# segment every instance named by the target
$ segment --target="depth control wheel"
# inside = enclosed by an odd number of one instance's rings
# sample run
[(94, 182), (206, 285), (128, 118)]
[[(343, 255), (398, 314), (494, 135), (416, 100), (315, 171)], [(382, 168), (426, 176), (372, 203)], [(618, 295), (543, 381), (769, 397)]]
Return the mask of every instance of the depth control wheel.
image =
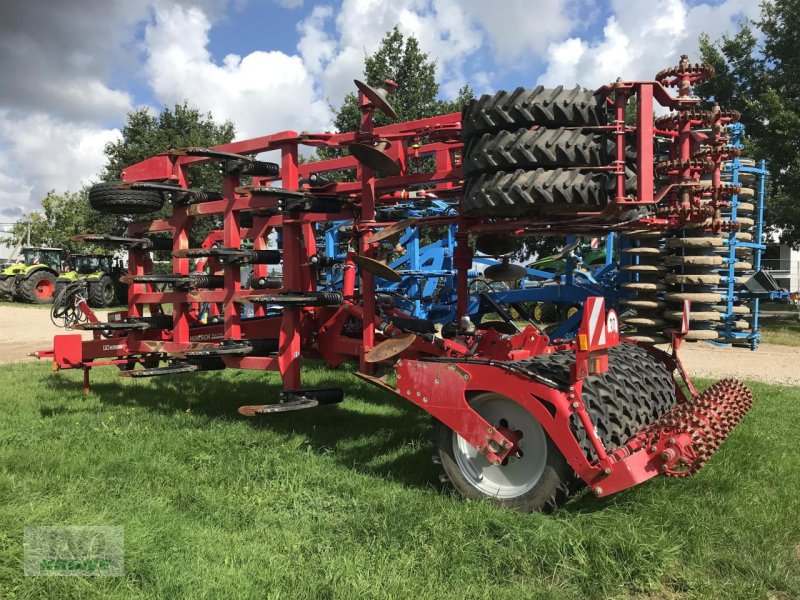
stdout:
[(547, 435), (538, 420), (521, 405), (511, 399), (493, 392), (484, 392), (471, 397), (470, 404), (474, 410), (516, 444), (511, 453), (500, 465), (493, 465), (462, 437), (440, 422), (434, 421), (433, 442), (446, 477), (461, 495), (469, 499), (491, 499), (500, 504), (526, 512), (555, 509), (566, 501), (572, 472), (566, 461)]

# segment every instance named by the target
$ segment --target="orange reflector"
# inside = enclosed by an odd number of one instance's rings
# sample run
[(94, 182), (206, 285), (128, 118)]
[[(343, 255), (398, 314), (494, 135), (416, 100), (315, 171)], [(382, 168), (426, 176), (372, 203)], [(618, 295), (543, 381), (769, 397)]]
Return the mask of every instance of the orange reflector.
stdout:
[(588, 339), (586, 334), (580, 333), (578, 335), (578, 341), (580, 350), (584, 351), (588, 350), (589, 345), (588, 344)]

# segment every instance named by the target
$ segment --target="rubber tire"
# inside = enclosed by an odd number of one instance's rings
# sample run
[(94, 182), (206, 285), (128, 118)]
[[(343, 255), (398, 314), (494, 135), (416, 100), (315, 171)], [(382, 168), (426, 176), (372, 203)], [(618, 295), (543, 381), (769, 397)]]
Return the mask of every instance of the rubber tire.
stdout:
[(483, 175), (469, 182), (462, 204), (465, 214), (476, 216), (513, 217), (523, 216), (532, 213), (573, 212), (604, 207), (607, 202), (606, 179), (604, 175), (582, 172), (577, 170), (555, 169), (551, 170), (539, 169), (531, 171), (518, 170), (512, 173), (504, 172)]
[(0, 280), (0, 300), (4, 299), (9, 300), (13, 300), (14, 295), (15, 281), (15, 277), (9, 277), (3, 280)]
[(484, 95), (469, 102), (462, 111), (462, 126), (461, 133), (464, 140), (490, 132), (528, 128), (534, 125), (547, 126), (592, 126), (605, 125), (607, 121), (607, 113), (604, 101), (592, 92), (576, 87), (568, 91), (561, 86), (549, 89), (539, 86), (534, 88), (519, 87), (512, 92), (500, 91), (492, 95)]
[(164, 198), (160, 192), (149, 190), (120, 189), (117, 187), (120, 181), (97, 183), (91, 187), (89, 193), (89, 201), (92, 208), (98, 212), (110, 214), (145, 214), (155, 212), (161, 209), (164, 204)]
[(103, 308), (113, 305), (116, 299), (116, 292), (111, 277), (107, 275), (103, 275), (96, 281), (90, 281), (88, 285), (89, 288), (88, 297), (89, 306), (93, 307)]
[(49, 280), (52, 284), (53, 292), (55, 292), (55, 283), (57, 278), (51, 271), (44, 269), (38, 269), (20, 283), (18, 287), (18, 296), (25, 302), (36, 304), (45, 304), (53, 302), (54, 294), (47, 298), (43, 298), (37, 295), (35, 291), (37, 283), (45, 279)]
[[(608, 372), (591, 376), (584, 380), (582, 398), (600, 439), (608, 450), (622, 446), (629, 437), (657, 419), (676, 404), (675, 384), (671, 375), (664, 366), (643, 349), (634, 344), (623, 343), (608, 350)], [(570, 368), (574, 361), (574, 352), (567, 351), (537, 356), (520, 362), (527, 368), (547, 378), (565, 389), (569, 384)], [(592, 460), (596, 458), (593, 449), (577, 416), (573, 415), (571, 421), (572, 428), (586, 456)]]
[(533, 169), (541, 167), (555, 167), (578, 166), (586, 167), (601, 166), (608, 162), (604, 138), (598, 134), (586, 133), (579, 130), (561, 128), (555, 129), (539, 128), (535, 130), (524, 129), (485, 134), (478, 138), (473, 138), (465, 150), (463, 165), (463, 173), (465, 177), (500, 171), (512, 171), (516, 169)]
[(570, 486), (575, 473), (545, 431), (547, 443), (547, 463), (539, 481), (528, 491), (514, 498), (497, 498), (489, 496), (472, 486), (462, 473), (456, 460), (453, 449), (453, 438), (456, 434), (448, 426), (433, 418), (432, 441), (434, 449), (446, 477), (458, 493), (466, 499), (477, 500), (487, 500), (504, 507), (524, 512), (550, 512), (555, 510), (566, 502), (570, 494)]
[(558, 307), (553, 301), (545, 301), (538, 304), (534, 311), (534, 317), (537, 313), (537, 309), (540, 308), (541, 318), (536, 320), (541, 324), (551, 324), (560, 321), (560, 316)]

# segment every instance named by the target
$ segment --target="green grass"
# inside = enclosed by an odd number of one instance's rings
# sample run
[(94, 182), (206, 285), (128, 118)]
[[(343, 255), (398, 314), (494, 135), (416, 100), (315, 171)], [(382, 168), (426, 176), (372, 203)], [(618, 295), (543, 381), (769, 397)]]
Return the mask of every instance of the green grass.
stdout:
[(774, 344), (792, 346), (800, 346), (800, 321), (795, 313), (786, 318), (774, 318), (776, 317), (764, 318), (759, 324), (759, 328), (761, 335), (761, 343), (768, 344)]
[[(441, 488), (430, 460), (429, 421), (421, 411), (346, 374), (311, 367), (306, 373), (306, 385), (344, 386), (349, 400), (341, 405), (248, 420), (235, 414), (237, 405), (272, 400), (278, 388), (275, 376), (235, 370), (142, 381), (122, 380), (113, 369), (94, 369), (92, 395), (82, 397), (79, 372), (50, 373), (46, 365), (9, 365), (0, 379), (0, 472), (0, 598), (436, 598), (702, 598), (800, 598), (800, 461), (796, 446), (800, 389), (753, 384), (757, 402), (752, 412), (700, 474), (684, 481), (659, 478), (601, 501), (584, 494), (554, 515), (520, 514), (480, 502), (465, 502)], [(24, 525), (122, 525), (125, 529), (125, 576), (119, 578), (23, 577), (22, 535)]]

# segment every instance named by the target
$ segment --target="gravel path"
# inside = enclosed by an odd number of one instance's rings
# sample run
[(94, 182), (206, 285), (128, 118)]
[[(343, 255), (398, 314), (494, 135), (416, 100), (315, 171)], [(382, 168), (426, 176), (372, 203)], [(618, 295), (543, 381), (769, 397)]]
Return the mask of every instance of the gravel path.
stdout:
[[(724, 347), (719, 348), (699, 343), (686, 343), (681, 347), (680, 356), (688, 372), (692, 375), (719, 379), (728, 376), (749, 380), (754, 380), (785, 385), (800, 385), (800, 347), (763, 345), (755, 352), (740, 348)], [(49, 309), (42, 307), (31, 307), (0, 304), (0, 363), (37, 360), (28, 356), (31, 351), (51, 348), (53, 335), (65, 332), (52, 324), (49, 317)], [(81, 332), (86, 339), (91, 338), (91, 332)], [(105, 311), (100, 311), (100, 320), (106, 320)]]

